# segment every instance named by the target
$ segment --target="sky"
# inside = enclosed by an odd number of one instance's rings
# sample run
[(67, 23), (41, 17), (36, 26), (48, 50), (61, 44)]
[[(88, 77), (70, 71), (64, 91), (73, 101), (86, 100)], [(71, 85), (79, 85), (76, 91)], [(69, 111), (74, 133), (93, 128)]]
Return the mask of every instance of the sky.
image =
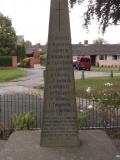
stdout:
[[(50, 6), (50, 0), (0, 0), (0, 12), (7, 16), (12, 20), (12, 24), (18, 36), (19, 35), (24, 35), (24, 39), (30, 41), (34, 44), (38, 43), (45, 44), (46, 44), (48, 37), (49, 18)], [(98, 29), (98, 26), (95, 20), (89, 28), (89, 32), (88, 34), (87, 30), (82, 27), (83, 21), (83, 13), (85, 10), (85, 6), (74, 5), (76, 6), (72, 9), (70, 9), (70, 17), (71, 33), (72, 43), (76, 44), (80, 42), (84, 44), (84, 40), (88, 40), (90, 44), (94, 42), (92, 41), (96, 39), (99, 37), (104, 38), (107, 42), (112, 44), (119, 43), (120, 43), (120, 27), (118, 26), (113, 26), (108, 28), (106, 32), (103, 36)]]

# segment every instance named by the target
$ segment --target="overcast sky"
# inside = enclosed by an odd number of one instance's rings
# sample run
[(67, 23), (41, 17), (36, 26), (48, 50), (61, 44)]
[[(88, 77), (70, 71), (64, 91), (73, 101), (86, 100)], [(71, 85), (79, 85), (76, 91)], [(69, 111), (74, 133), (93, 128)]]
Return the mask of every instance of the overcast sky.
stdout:
[[(47, 42), (48, 30), (49, 16), (50, 0), (0, 0), (0, 12), (12, 19), (12, 23), (14, 28), (15, 28), (17, 35), (24, 35), (24, 39), (26, 40), (30, 40), (33, 44), (38, 43), (44, 44)], [(91, 42), (92, 44), (93, 40), (99, 37), (102, 37), (110, 43), (120, 43), (120, 28), (119, 26), (115, 27), (116, 26), (110, 27), (108, 28), (104, 36), (103, 35), (98, 33), (98, 27), (95, 21), (89, 30), (89, 33), (82, 27), (83, 21), (82, 15), (85, 8), (83, 6), (79, 6), (75, 5), (74, 9), (70, 10), (70, 17), (71, 31), (72, 43), (75, 43), (84, 42), (84, 40), (88, 40), (90, 44)]]

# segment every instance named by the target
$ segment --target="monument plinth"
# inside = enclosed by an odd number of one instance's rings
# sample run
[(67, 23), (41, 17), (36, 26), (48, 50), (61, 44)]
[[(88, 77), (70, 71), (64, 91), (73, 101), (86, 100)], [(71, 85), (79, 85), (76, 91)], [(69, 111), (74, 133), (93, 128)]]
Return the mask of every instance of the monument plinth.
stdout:
[(78, 136), (77, 119), (76, 103), (75, 98), (74, 76), (72, 58), (71, 36), (70, 35), (69, 13), (68, 8), (68, 0), (51, 0), (50, 19), (49, 25), (48, 46), (48, 51), (46, 71), (45, 82), (44, 100), (43, 111), (43, 117), (41, 135), (41, 146), (78, 146), (79, 144)]

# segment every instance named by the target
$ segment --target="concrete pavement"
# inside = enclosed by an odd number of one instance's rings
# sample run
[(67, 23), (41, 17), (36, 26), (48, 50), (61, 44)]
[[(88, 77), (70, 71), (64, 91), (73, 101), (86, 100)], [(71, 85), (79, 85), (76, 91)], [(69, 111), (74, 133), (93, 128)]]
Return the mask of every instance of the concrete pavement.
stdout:
[(39, 160), (115, 160), (119, 159), (120, 153), (114, 146), (109, 138), (105, 133), (104, 131), (94, 130), (80, 130), (79, 134), (80, 142), (80, 146), (78, 147), (67, 147), (69, 148), (63, 147), (55, 147), (51, 148), (47, 147), (40, 147), (40, 131), (22, 131), (14, 132), (9, 139), (6, 144), (4, 149), (0, 152), (0, 159), (3, 160), (34, 160), (32, 159)]

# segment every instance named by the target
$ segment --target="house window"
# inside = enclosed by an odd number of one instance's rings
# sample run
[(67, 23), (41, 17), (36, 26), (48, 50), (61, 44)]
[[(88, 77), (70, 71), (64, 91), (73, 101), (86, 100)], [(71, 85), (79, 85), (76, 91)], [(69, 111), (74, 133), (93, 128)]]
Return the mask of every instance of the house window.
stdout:
[(120, 55), (112, 55), (112, 60), (120, 60)]
[(99, 60), (107, 60), (107, 55), (100, 55), (99, 58)]

